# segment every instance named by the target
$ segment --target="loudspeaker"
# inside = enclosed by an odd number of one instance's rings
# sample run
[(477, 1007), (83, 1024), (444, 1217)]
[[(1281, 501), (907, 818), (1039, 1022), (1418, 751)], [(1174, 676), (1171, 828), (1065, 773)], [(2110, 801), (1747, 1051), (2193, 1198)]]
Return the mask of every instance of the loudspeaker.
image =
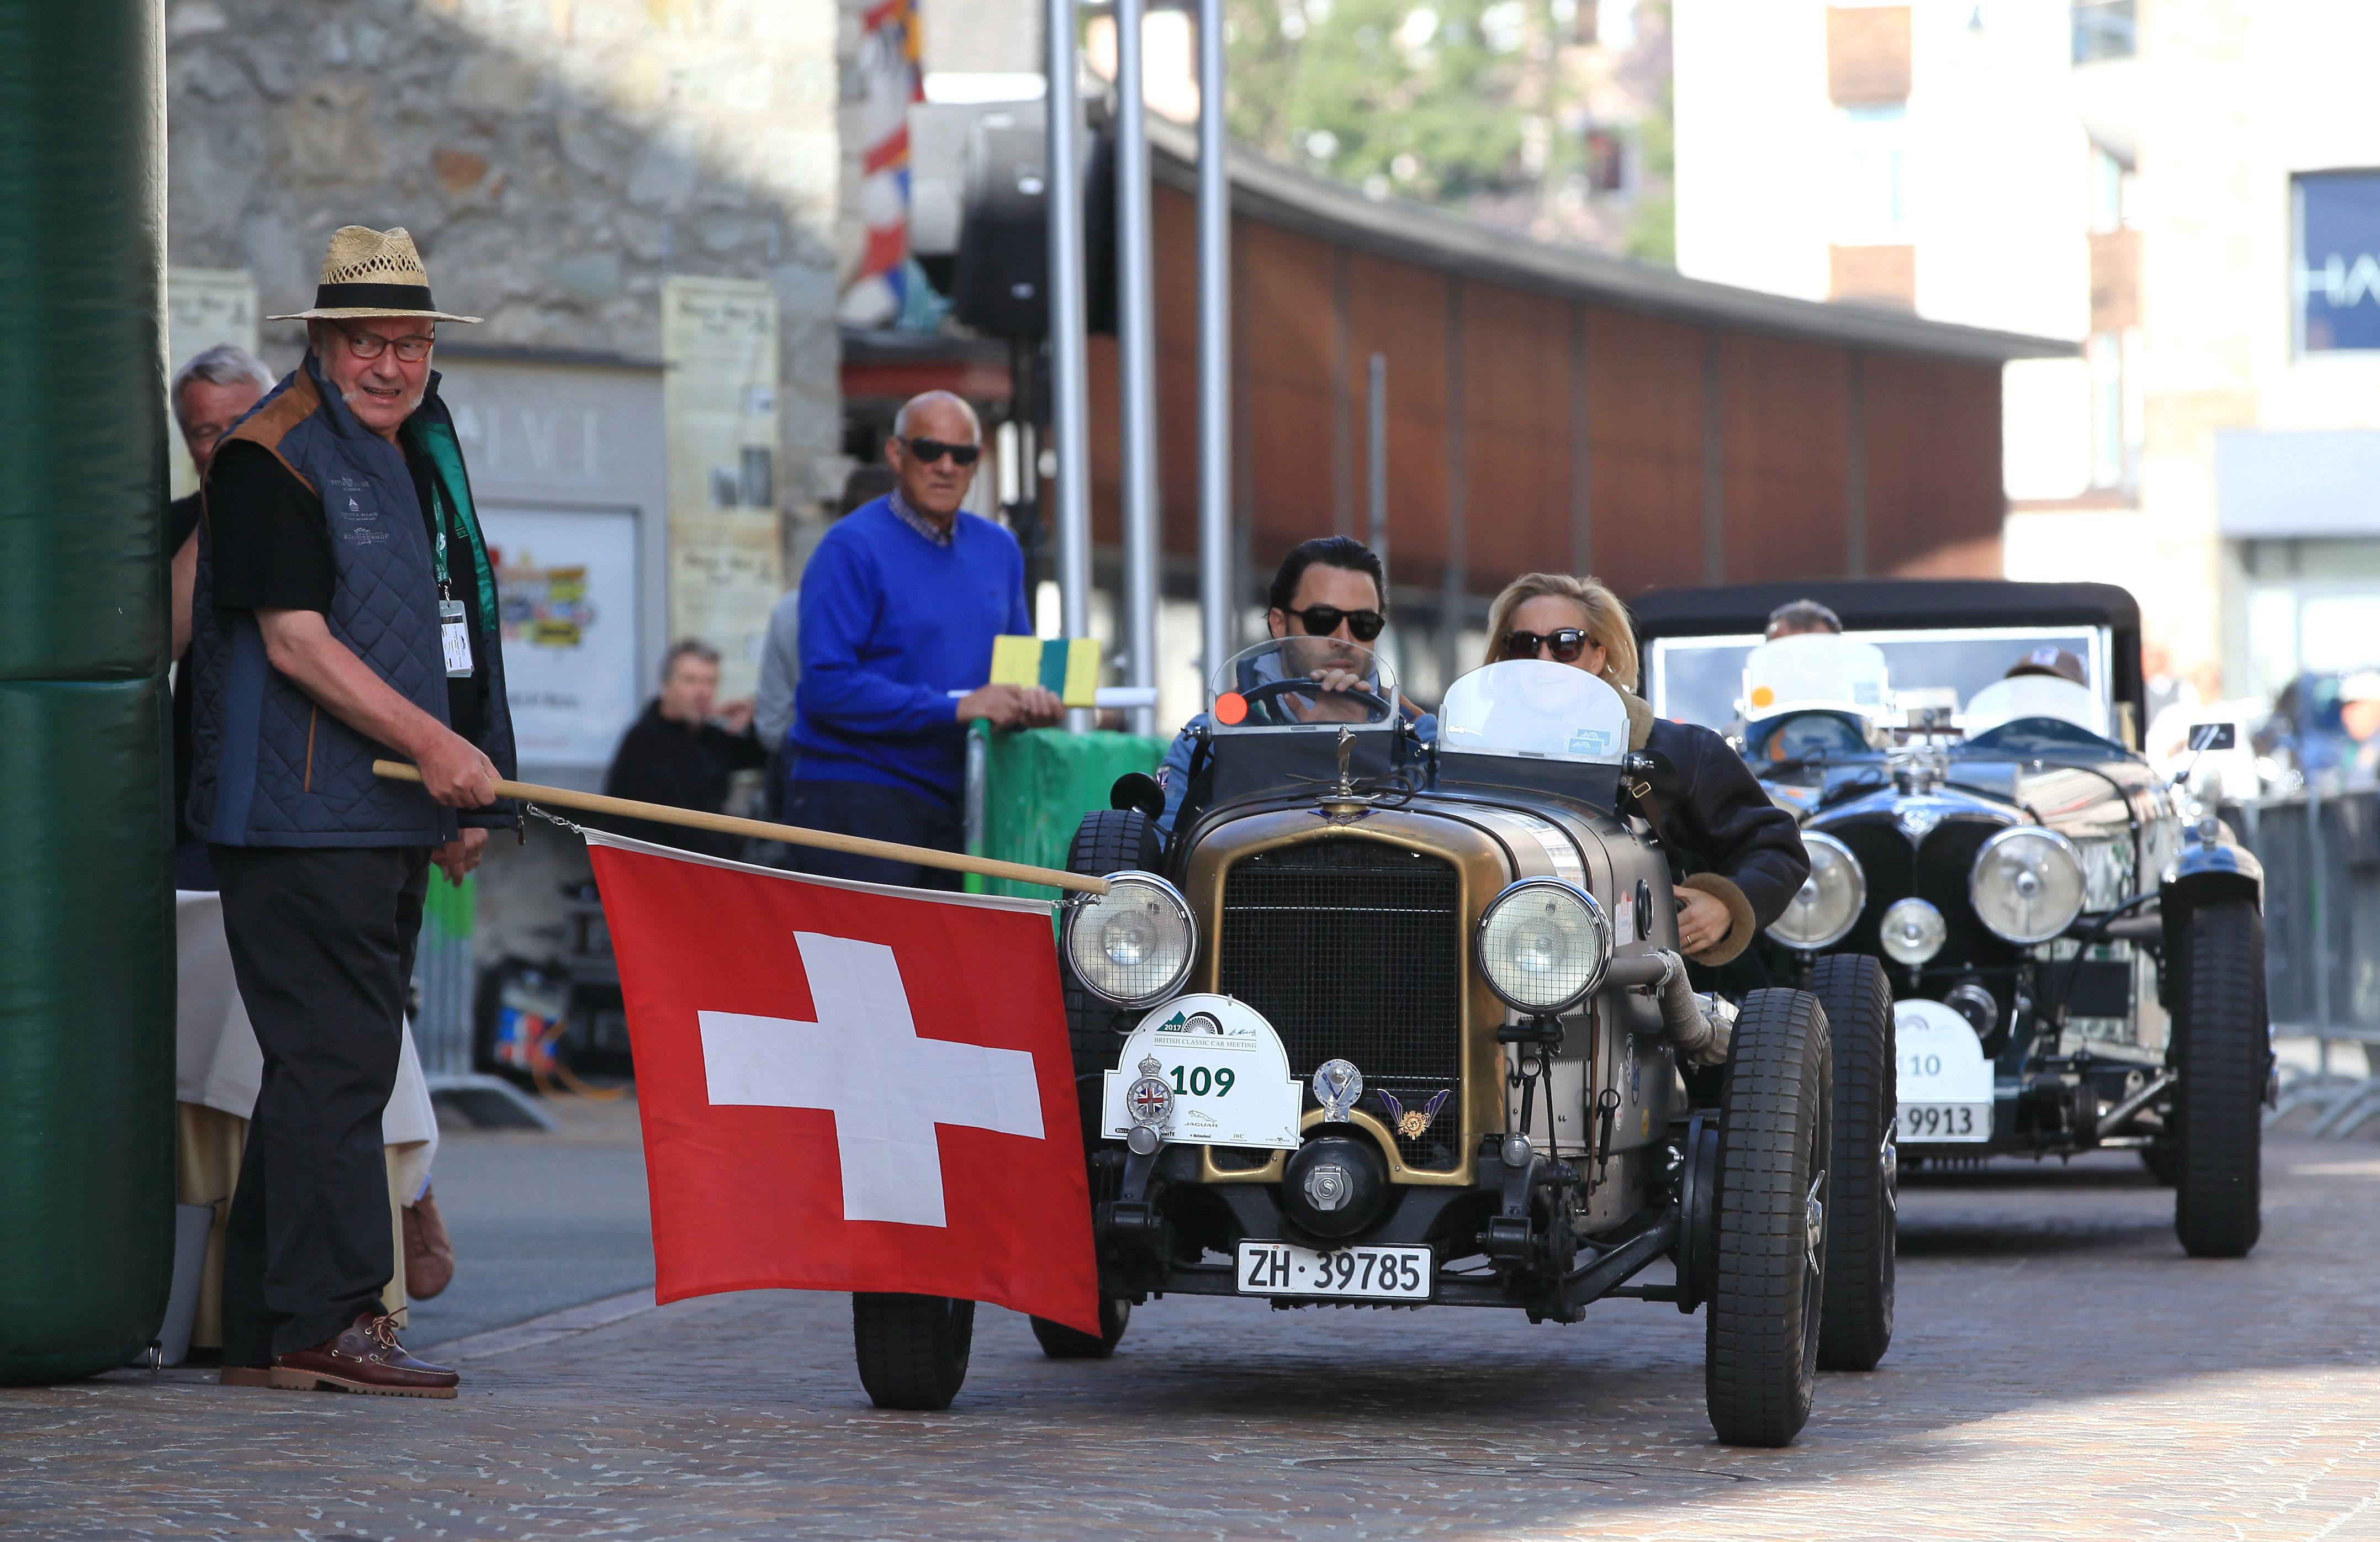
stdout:
[[(1046, 147), (1042, 114), (1038, 103), (990, 110), (977, 120), (969, 136), (964, 212), (951, 290), (953, 315), (980, 332), (1026, 339), (1044, 338), (1049, 332)], [(1115, 328), (1114, 164), (1111, 140), (1096, 129), (1085, 138), (1085, 221), (1088, 324), (1090, 331), (1111, 334)]]

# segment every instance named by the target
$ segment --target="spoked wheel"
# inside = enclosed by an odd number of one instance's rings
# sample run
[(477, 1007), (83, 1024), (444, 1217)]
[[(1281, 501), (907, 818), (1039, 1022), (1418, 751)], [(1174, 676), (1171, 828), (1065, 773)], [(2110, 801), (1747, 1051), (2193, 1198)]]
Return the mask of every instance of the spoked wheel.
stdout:
[(965, 1380), (969, 1357), (976, 1303), (946, 1297), (896, 1293), (854, 1293), (853, 1300), (855, 1342), (860, 1380), (875, 1406), (886, 1409), (936, 1411), (949, 1407)]
[(2243, 1257), (2260, 1239), (2262, 1104), (2269, 1069), (2270, 1047), (2265, 996), (2265, 942), (2262, 918), (2253, 903), (2244, 897), (2201, 905), (2190, 917), (2180, 975), (2186, 991), (2175, 1034), (2176, 1062), (2181, 1075), (2171, 1105), (2179, 1129), (2175, 1162), (2176, 1231), (2186, 1252), (2196, 1257)]
[(1834, 1059), (1831, 1156), (1828, 1169), (1826, 1280), (1818, 1365), (1831, 1370), (1868, 1371), (1877, 1365), (1889, 1344), (1893, 1328), (1897, 1234), (1896, 1087), (1894, 1021), (1888, 983), (1879, 962), (1864, 954), (1836, 954), (1818, 959), (1809, 987), (1824, 1006)]
[(1131, 1312), (1131, 1302), (1126, 1298), (1111, 1297), (1101, 1299), (1099, 1317), (1102, 1331), (1097, 1337), (1037, 1316), (1031, 1318), (1032, 1330), (1048, 1359), (1108, 1359), (1127, 1329)]
[(1719, 1189), (1714, 1235), (1715, 1278), (1706, 1323), (1706, 1372), (1707, 1410), (1718, 1439), (1731, 1445), (1776, 1447), (1789, 1444), (1809, 1417), (1817, 1361), (1825, 1285), (1833, 1066), (1827, 1014), (1815, 997), (1798, 991), (1769, 990), (1750, 994), (1737, 1020), (1722, 1099)]

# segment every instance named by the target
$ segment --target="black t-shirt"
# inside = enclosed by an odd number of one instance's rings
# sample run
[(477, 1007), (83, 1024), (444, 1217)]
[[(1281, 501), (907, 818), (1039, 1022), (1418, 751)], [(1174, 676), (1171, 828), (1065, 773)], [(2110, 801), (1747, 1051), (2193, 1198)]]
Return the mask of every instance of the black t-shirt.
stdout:
[[(219, 609), (276, 609), (330, 611), (336, 583), (332, 538), (321, 498), (268, 450), (249, 441), (233, 440), (217, 450), (208, 474), (207, 492), (212, 546), (212, 603)], [(463, 737), (477, 744), (485, 726), (488, 670), (475, 563), (450, 501), (448, 550), (452, 597), (463, 601), (473, 647), (473, 675), (447, 679), (450, 726)], [(405, 433), (399, 437), (429, 539), (434, 547), (438, 531), (431, 491), (436, 470)]]

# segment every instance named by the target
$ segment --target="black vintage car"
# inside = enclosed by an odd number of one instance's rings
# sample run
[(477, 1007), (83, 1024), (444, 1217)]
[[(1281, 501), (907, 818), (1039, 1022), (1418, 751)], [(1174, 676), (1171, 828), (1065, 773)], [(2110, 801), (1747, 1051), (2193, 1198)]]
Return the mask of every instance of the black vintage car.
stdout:
[[(1111, 893), (1067, 906), (1060, 950), (1083, 1106), (1107, 1332), (1035, 1324), (1052, 1356), (1104, 1356), (1124, 1330), (1131, 1306), (1172, 1293), (1231, 1297), (1270, 1308), (1490, 1306), (1569, 1324), (1610, 1297), (1706, 1310), (1708, 1414), (1724, 1441), (1780, 1446), (1803, 1427), (1821, 1363), (1873, 1366), (1891, 1331), (1888, 1006), (1881, 987), (1838, 1022), (1803, 989), (1697, 995), (1678, 950), (1670, 870), (1622, 786), (1633, 767), (1622, 699), (1599, 679), (1549, 662), (1500, 662), (1456, 682), (1428, 738), (1402, 706), (1388, 663), (1352, 645), (1291, 637), (1227, 662), (1171, 840), (1160, 837), (1156, 783), (1130, 777), (1077, 833), (1072, 866), (1112, 879)], [(947, 1403), (965, 1347), (949, 1334), (905, 1358), (880, 1353), (870, 1393), (898, 1406)]]
[[(1791, 984), (1848, 953), (1881, 960), (1896, 999), (1898, 1158), (1924, 1162), (2130, 1147), (2176, 1192), (2176, 1232), (2193, 1257), (2244, 1256), (2260, 1234), (2259, 1137), (2274, 1070), (2265, 1005), (2261, 868), (2211, 813), (2191, 807), (2134, 752), (2143, 703), (2139, 612), (2130, 593), (2110, 585), (1887, 580), (1660, 590), (1636, 601), (1648, 699), (1657, 712), (1732, 733), (1776, 801), (1800, 815), (1813, 874), (1761, 949), (1768, 978)], [(1804, 598), (1833, 609), (1844, 630), (1763, 638), (1774, 608)]]

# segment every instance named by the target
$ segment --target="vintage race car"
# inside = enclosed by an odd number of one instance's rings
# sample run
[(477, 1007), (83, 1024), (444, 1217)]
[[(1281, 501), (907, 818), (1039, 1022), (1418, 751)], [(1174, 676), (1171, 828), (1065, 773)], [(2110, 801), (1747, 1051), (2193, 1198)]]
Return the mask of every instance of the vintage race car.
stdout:
[[(1160, 836), (1157, 783), (1128, 776), (1075, 839), (1073, 867), (1111, 877), (1112, 892), (1066, 907), (1060, 949), (1082, 1100), (1107, 1332), (1097, 1338), (1037, 1321), (1051, 1356), (1104, 1356), (1124, 1330), (1132, 1305), (1172, 1293), (1230, 1297), (1270, 1308), (1490, 1306), (1569, 1324), (1610, 1296), (1706, 1310), (1708, 1415), (1724, 1441), (1780, 1446), (1803, 1427), (1821, 1364), (1873, 1366), (1890, 1332), (1889, 1011), (1881, 978), (1864, 960), (1846, 960), (1842, 1020), (1804, 989), (1756, 990), (1736, 1002), (1694, 990), (1678, 952), (1670, 870), (1621, 788), (1631, 758), (1622, 700), (1601, 680), (1550, 662), (1500, 662), (1457, 681), (1443, 702), (1434, 744), (1418, 735), (1386, 662), (1360, 648), (1300, 637), (1259, 646), (1225, 664), (1171, 840)], [(950, 1368), (920, 1351), (920, 1402), (930, 1406)], [(1846, 1101), (1836, 1091), (1848, 1075), (1866, 1092)]]
[[(1767, 977), (1790, 984), (1849, 953), (1882, 961), (1896, 1002), (1898, 1155), (1912, 1163), (2131, 1147), (2176, 1192), (2176, 1232), (2192, 1256), (2240, 1257), (2258, 1240), (2260, 1114), (2274, 1072), (2265, 1006), (2261, 868), (2208, 810), (2202, 814), (2133, 751), (2143, 697), (2138, 611), (2130, 594), (2110, 585), (1892, 580), (1658, 591), (1637, 601), (1648, 698), (1656, 712), (1733, 733), (1775, 800), (1801, 816), (1812, 877), (1763, 941)], [(1806, 597), (1834, 609), (1846, 629), (1763, 641), (1763, 624), (1777, 604)], [(2217, 725), (2199, 734), (2201, 750), (2224, 749)]]

